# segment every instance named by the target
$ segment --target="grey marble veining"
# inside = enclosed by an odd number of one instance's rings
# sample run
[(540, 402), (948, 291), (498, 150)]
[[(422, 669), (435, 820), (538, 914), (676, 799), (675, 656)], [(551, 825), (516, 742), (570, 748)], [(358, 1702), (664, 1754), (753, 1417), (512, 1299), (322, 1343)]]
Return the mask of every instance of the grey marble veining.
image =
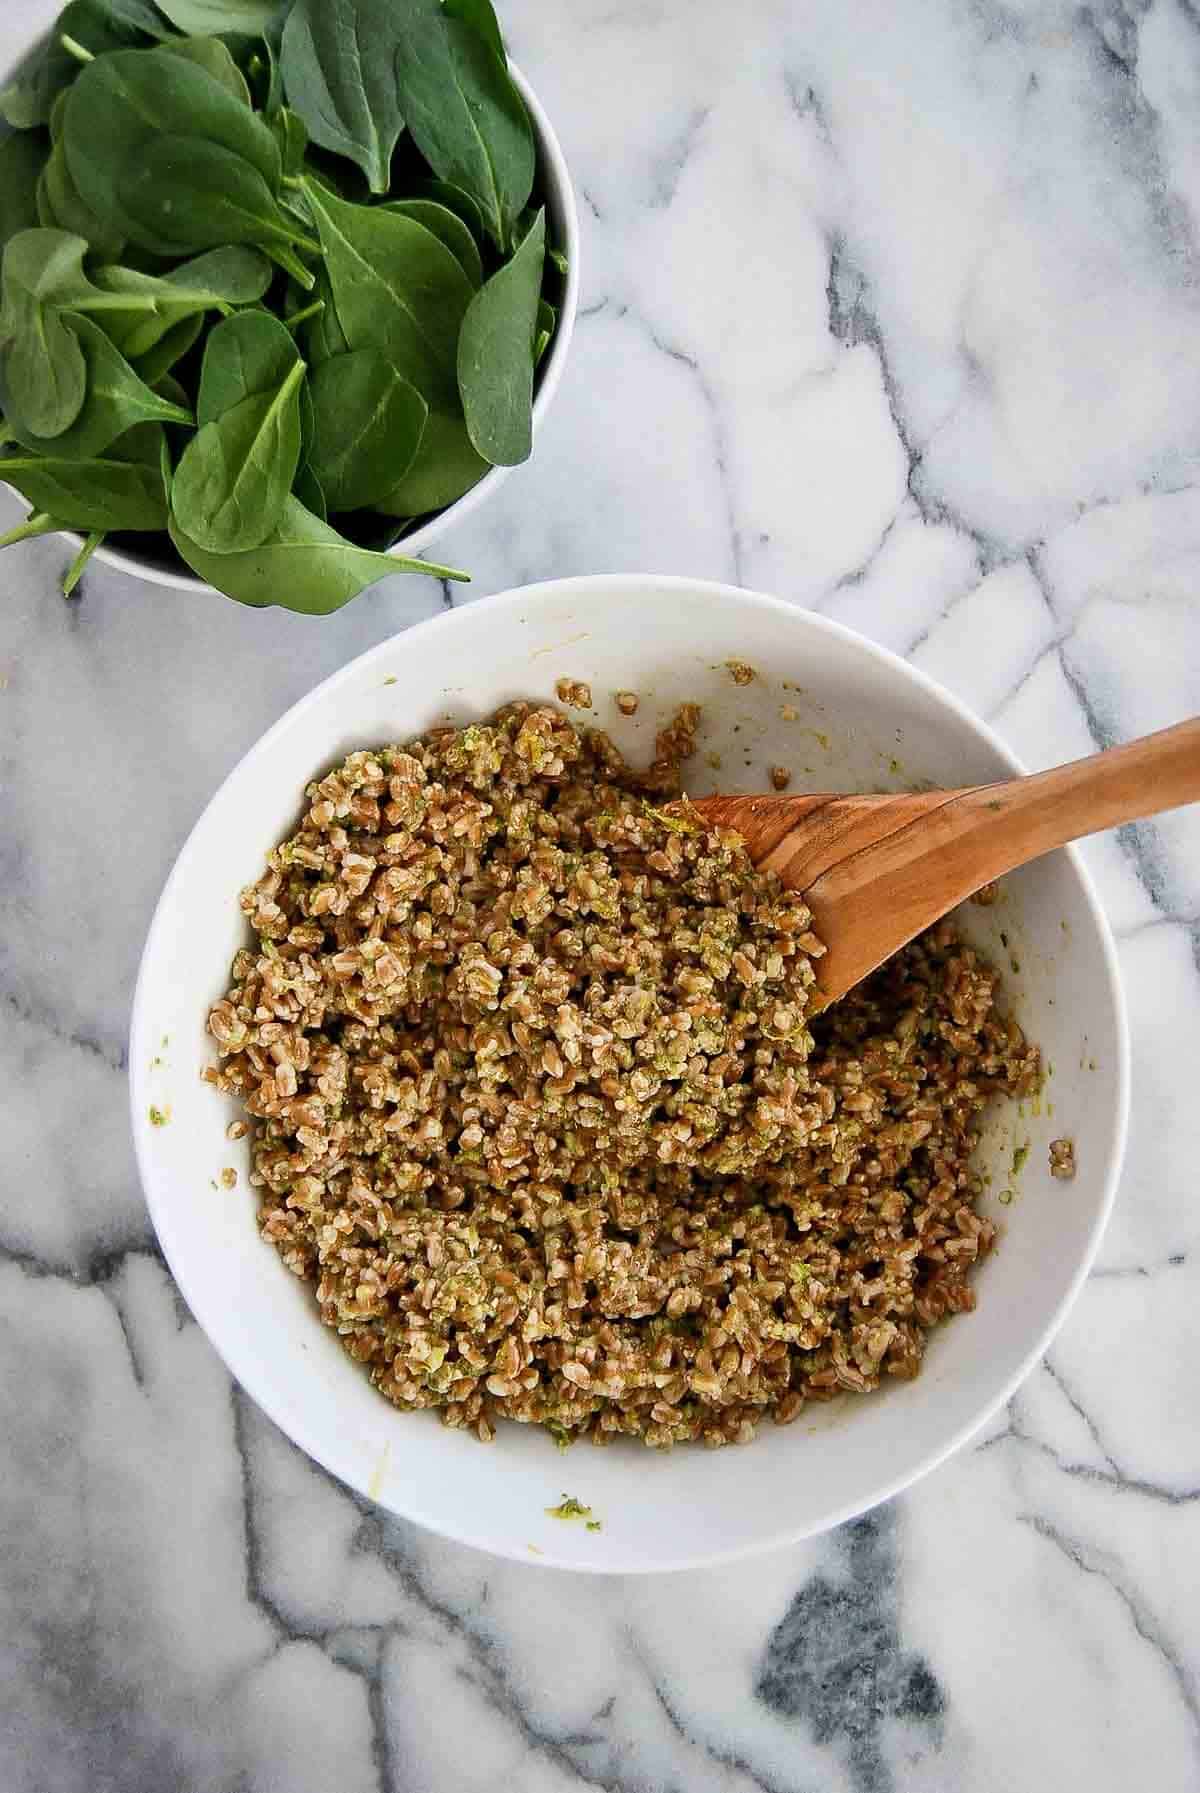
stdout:
[[(160, 592), (94, 566), (71, 603), (55, 589), (68, 552), (51, 537), (0, 557), (0, 1067), (5, 1083), (0, 1250), (0, 1787), (7, 1793), (490, 1793), (602, 1788), (628, 1793), (1037, 1793), (1054, 1786), (1188, 1793), (1200, 1785), (1200, 1276), (1199, 1271), (1200, 813), (1184, 811), (1086, 849), (1119, 941), (1134, 1034), (1136, 1085), (1129, 1167), (1098, 1267), (1052, 1352), (986, 1434), (903, 1499), (828, 1537), (732, 1570), (600, 1583), (494, 1562), (390, 1519), (310, 1465), (240, 1393), (180, 1304), (155, 1249), (134, 1172), (125, 1116), (125, 1025), (140, 942), (170, 861), (211, 789), (264, 727), (321, 675), (447, 600), (439, 585), (398, 578), (320, 623)], [(1191, 0), (864, 0), (582, 1), (557, 9), (511, 0), (505, 14), (516, 54), (557, 122), (580, 189), (586, 256), (583, 309), (569, 372), (532, 464), (437, 550), (475, 573), (469, 599), (553, 574), (638, 568), (738, 580), (819, 609), (910, 657), (986, 716), (1033, 766), (1200, 711), (1200, 20)], [(54, 10), (39, 2), (0, 18), (5, 58)]]

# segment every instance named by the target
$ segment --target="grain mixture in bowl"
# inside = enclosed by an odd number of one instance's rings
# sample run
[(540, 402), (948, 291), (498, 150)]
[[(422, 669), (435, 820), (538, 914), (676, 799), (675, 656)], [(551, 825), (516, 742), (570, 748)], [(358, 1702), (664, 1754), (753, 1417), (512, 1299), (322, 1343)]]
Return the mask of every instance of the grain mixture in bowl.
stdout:
[(968, 1272), (994, 1239), (969, 1162), (983, 1105), (1033, 1086), (1038, 1055), (994, 1008), (996, 976), (943, 925), (907, 949), (851, 997), (810, 1025), (805, 1013), (819, 943), (801, 899), (752, 867), (738, 838), (659, 807), (680, 788), (673, 756), (690, 751), (698, 713), (689, 705), (659, 742), (667, 757), (639, 776), (601, 733), (580, 730), (555, 710), (514, 703), (485, 725), (433, 731), (407, 747), (358, 753), (309, 789), (305, 818), (241, 900), (258, 942), (235, 957), (231, 989), (209, 1016), (221, 1063), (209, 1079), (240, 1097), (254, 1125), (252, 1162), (262, 1230), (292, 1270), (314, 1285), (321, 1316), (396, 1406), (440, 1409), (446, 1421), (490, 1438), (497, 1417), (544, 1424), (560, 1439), (630, 1434), (652, 1445), (746, 1441), (764, 1414), (786, 1423), (810, 1400), (917, 1373), (928, 1327), (974, 1303)]

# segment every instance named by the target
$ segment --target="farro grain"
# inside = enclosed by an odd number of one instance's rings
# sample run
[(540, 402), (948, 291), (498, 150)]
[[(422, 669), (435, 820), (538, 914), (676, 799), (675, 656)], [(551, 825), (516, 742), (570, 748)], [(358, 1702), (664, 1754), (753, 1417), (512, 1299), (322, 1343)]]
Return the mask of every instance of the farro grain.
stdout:
[(256, 938), (235, 957), (232, 986), (208, 1017), (220, 1062), (208, 1080), (239, 1097), (253, 1127), (252, 1160), (261, 1229), (291, 1269), (313, 1285), (321, 1317), (386, 1397), (489, 1439), (499, 1417), (545, 1425), (556, 1439), (745, 1442), (764, 1415), (786, 1425), (808, 1402), (917, 1374), (928, 1328), (975, 1303), (969, 1271), (994, 1240), (969, 1161), (986, 1102), (1034, 1087), (1038, 1054), (995, 1008), (996, 975), (942, 923), (811, 1026), (805, 1016), (819, 942), (801, 899), (752, 867), (738, 838), (657, 806), (679, 793), (678, 760), (693, 752), (700, 711), (686, 704), (659, 738), (656, 765), (636, 775), (602, 733), (580, 732), (557, 711), (514, 703), (487, 725), (436, 729), (407, 747), (361, 752), (309, 787), (307, 814), (241, 901)]

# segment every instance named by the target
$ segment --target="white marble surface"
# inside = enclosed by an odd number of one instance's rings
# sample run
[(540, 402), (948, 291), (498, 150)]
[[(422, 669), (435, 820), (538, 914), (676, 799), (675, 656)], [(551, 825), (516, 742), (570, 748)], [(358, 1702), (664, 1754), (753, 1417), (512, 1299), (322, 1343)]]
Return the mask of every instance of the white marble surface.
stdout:
[[(204, 798), (263, 727), (322, 674), (442, 602), (439, 588), (397, 579), (320, 623), (162, 592), (95, 567), (72, 603), (56, 595), (65, 548), (50, 538), (0, 558), (0, 1046), (5, 1090), (0, 1243), (0, 1786), (8, 1793), (459, 1793), (677, 1790), (693, 1793), (1037, 1793), (1056, 1786), (1186, 1793), (1200, 1786), (1200, 1102), (1200, 811), (1124, 832), (1087, 850), (1119, 940), (1134, 1027), (1136, 1086), (1130, 1162), (1099, 1266), (1052, 1352), (990, 1434), (903, 1499), (830, 1537), (735, 1570), (604, 1584), (496, 1563), (387, 1519), (313, 1469), (239, 1393), (176, 1298), (151, 1239), (127, 1137), (124, 1035), (136, 959), (158, 886)], [(1200, 15), (1192, 0), (805, 0), (580, 0), (554, 7), (509, 0), (511, 42), (557, 122), (580, 187), (587, 259), (575, 355), (534, 463), (439, 550), (476, 573), (471, 597), (551, 574), (633, 568), (696, 572), (779, 592), (853, 625), (942, 678), (1036, 765), (1200, 711)], [(28, 2), (0, 23), (0, 50), (34, 29)]]

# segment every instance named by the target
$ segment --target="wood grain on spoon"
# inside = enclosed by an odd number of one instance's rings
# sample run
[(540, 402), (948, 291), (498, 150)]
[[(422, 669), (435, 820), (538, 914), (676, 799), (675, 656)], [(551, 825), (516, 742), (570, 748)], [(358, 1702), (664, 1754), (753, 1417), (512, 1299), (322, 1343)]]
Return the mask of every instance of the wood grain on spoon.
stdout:
[(775, 871), (785, 885), (804, 893), (827, 952), (817, 965), (817, 1009), (837, 1000), (908, 941), (994, 879), (1070, 841), (1200, 799), (1200, 719), (1193, 719), (1139, 740), (1042, 773), (984, 786), (897, 795), (714, 796), (692, 800), (705, 820), (740, 832), (756, 865)]

